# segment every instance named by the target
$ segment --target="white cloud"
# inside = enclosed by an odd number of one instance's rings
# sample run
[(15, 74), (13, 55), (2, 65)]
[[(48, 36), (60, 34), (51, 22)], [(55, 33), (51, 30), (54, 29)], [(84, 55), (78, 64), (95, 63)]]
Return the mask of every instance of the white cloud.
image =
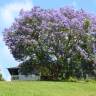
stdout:
[(32, 5), (32, 0), (20, 0), (22, 1), (14, 2), (7, 4), (1, 8), (0, 7), (0, 11), (1, 17), (0, 18), (2, 18), (5, 23), (6, 20), (6, 23), (10, 23), (9, 24), (13, 22), (14, 21), (14, 17), (18, 14), (21, 9), (28, 10), (30, 10), (32, 8), (33, 4)]

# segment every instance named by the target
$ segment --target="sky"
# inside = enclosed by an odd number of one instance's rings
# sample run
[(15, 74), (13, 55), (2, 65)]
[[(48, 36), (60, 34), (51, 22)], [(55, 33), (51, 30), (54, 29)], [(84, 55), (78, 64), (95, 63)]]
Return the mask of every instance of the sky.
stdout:
[(66, 6), (72, 6), (77, 9), (81, 9), (81, 8), (90, 13), (92, 13), (96, 14), (96, 0), (0, 0), (0, 66), (1, 72), (3, 75), (4, 79), (9, 80), (10, 80), (10, 75), (7, 70), (7, 68), (16, 66), (20, 63), (16, 61), (15, 60), (12, 55), (11, 53), (10, 55), (10, 50), (8, 48), (5, 44), (3, 40), (3, 36), (2, 31), (3, 33), (4, 28), (6, 28), (10, 27), (15, 18), (19, 16), (18, 15), (21, 9), (28, 10), (29, 10), (34, 6), (40, 6), (42, 8), (47, 8), (45, 9), (54, 8), (58, 8)]

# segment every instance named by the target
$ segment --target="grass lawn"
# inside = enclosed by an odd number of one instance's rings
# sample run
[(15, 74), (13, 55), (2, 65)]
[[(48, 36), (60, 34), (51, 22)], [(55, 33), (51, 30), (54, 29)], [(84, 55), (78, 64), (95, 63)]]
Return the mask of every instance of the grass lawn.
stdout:
[(26, 81), (15, 81), (13, 82), (0, 82), (0, 96), (96, 96), (96, 82), (77, 82), (79, 83), (71, 82), (55, 82), (39, 81), (28, 81), (30, 82)]

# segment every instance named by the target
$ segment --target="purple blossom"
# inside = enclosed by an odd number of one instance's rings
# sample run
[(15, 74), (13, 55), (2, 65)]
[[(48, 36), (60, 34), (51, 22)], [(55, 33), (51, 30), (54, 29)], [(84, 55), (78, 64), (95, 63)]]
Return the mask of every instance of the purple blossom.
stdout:
[[(84, 28), (84, 22), (87, 18), (88, 19), (90, 23), (90, 27), (88, 31), (94, 32), (95, 30), (96, 32), (96, 16), (91, 15), (83, 10), (76, 10), (73, 8), (67, 7), (61, 8), (57, 10), (51, 9), (43, 9), (39, 7), (33, 7), (31, 11), (27, 11), (21, 10), (20, 13), (19, 17), (15, 19), (15, 21), (9, 29), (5, 29), (4, 34), (4, 40), (6, 44), (12, 52), (25, 54), (25, 53), (27, 54), (29, 52), (26, 52), (28, 46), (30, 45), (32, 47), (28, 48), (31, 50), (34, 46), (36, 47), (40, 40), (44, 43), (42, 44), (46, 43), (45, 44), (48, 48), (50, 44), (53, 46), (59, 46), (58, 48), (62, 46), (62, 51), (64, 48), (66, 46), (61, 43), (65, 40), (67, 40), (65, 34), (70, 35), (70, 29), (72, 30), (76, 30), (72, 32), (73, 37), (76, 33), (76, 36), (79, 32), (79, 34), (85, 31)], [(58, 41), (61, 44), (60, 46), (58, 43)], [(21, 51), (21, 52), (18, 51), (22, 50)], [(46, 41), (48, 42), (45, 42)], [(23, 52), (24, 50), (24, 53)]]

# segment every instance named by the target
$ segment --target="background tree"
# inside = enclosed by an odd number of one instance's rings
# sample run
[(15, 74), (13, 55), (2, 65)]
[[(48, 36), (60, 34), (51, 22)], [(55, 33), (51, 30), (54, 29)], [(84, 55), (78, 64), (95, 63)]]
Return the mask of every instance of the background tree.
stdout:
[[(77, 77), (81, 77), (85, 75), (83, 74), (87, 74), (91, 75), (96, 72), (92, 70), (95, 70), (95, 67), (93, 67), (93, 65), (95, 66), (94, 59), (94, 55), (93, 51), (92, 44), (95, 40), (94, 36), (90, 34), (92, 33), (90, 32), (95, 32), (96, 28), (96, 17), (91, 15), (87, 13), (83, 10), (79, 10), (79, 11), (69, 7), (61, 8), (56, 10), (54, 9), (42, 9), (38, 7), (34, 7), (31, 11), (25, 11), (21, 10), (20, 15), (20, 17), (16, 19), (12, 26), (4, 31), (4, 40), (6, 44), (9, 48), (15, 59), (24, 62), (20, 65), (24, 65), (23, 68), (27, 66), (32, 72), (32, 70), (30, 66), (36, 65), (33, 67), (36, 67), (41, 73), (41, 75), (44, 74), (42, 67), (46, 69), (47, 75), (48, 77), (50, 74), (51, 78), (50, 79), (56, 80), (59, 78), (63, 79), (64, 78), (69, 78), (70, 76)], [(26, 73), (26, 70), (22, 70)], [(90, 65), (92, 67), (87, 67)]]
[(0, 75), (0, 81), (4, 81), (4, 80), (1, 73)]

